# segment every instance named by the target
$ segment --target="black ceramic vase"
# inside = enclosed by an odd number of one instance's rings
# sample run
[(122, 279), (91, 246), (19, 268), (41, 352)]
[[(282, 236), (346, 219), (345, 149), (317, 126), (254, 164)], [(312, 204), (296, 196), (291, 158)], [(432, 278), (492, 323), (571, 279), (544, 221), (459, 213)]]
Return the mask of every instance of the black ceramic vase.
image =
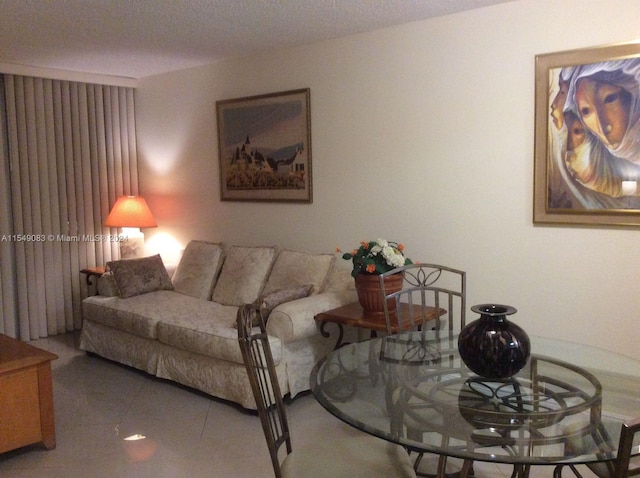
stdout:
[(519, 326), (507, 320), (507, 316), (515, 313), (516, 309), (510, 306), (495, 304), (483, 304), (474, 306), (470, 310), (480, 314), (480, 318), (466, 325), (460, 333), (458, 341), (458, 348), (463, 361), (471, 371), (482, 377), (492, 379), (504, 379), (512, 376), (524, 367), (530, 354), (530, 341), (526, 332)]

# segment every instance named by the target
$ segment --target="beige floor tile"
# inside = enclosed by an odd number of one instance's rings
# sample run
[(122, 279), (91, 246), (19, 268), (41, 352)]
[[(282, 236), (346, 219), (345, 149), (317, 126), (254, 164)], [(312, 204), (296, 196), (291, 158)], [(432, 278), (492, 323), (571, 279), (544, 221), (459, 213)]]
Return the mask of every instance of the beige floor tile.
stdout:
[[(56, 419), (57, 449), (49, 451), (36, 447), (29, 447), (0, 455), (0, 477), (5, 478), (104, 478), (258, 478), (273, 477), (273, 472), (260, 422), (257, 415), (230, 403), (221, 401), (102, 359), (84, 354), (77, 347), (77, 334), (67, 334), (31, 342), (37, 346), (58, 354), (60, 358), (53, 363), (54, 401)], [(304, 393), (286, 406), (295, 447), (311, 444), (320, 437), (329, 439), (362, 433), (329, 414), (309, 393)], [(474, 466), (476, 478), (510, 477), (512, 468), (508, 466), (477, 462)], [(552, 477), (553, 467), (538, 466), (531, 469), (531, 478)], [(146, 436), (144, 440), (132, 441), (123, 440), (133, 435)], [(592, 476), (584, 469), (584, 477)]]

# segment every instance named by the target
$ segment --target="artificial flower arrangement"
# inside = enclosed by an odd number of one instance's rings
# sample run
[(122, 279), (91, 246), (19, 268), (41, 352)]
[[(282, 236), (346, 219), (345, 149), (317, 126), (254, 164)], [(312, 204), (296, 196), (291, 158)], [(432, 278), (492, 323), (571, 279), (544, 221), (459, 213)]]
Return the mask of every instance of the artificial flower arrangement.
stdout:
[[(409, 258), (404, 257), (404, 245), (378, 238), (374, 241), (362, 241), (359, 247), (351, 252), (342, 254), (343, 259), (353, 261), (353, 268), (351, 275), (355, 278), (361, 273), (376, 274), (380, 274), (391, 270), (401, 266), (414, 263)], [(342, 252), (339, 248), (336, 252)]]

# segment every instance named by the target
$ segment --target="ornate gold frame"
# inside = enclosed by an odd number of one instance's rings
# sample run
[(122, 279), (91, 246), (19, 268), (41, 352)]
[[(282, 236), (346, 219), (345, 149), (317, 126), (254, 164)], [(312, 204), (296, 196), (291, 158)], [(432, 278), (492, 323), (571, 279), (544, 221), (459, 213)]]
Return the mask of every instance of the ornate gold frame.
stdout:
[[(591, 189), (575, 178), (580, 175), (571, 165), (584, 163), (572, 163), (569, 158), (579, 157), (577, 148), (568, 155), (567, 151), (572, 143), (570, 134), (566, 132), (566, 125), (577, 118), (588, 138), (585, 142), (599, 141), (576, 116), (562, 109), (561, 120), (552, 119), (552, 107), (557, 104), (557, 92), (560, 73), (564, 68), (563, 77), (569, 75), (570, 67), (597, 69), (603, 67), (600, 63), (615, 62), (637, 58), (640, 63), (640, 41), (599, 47), (536, 55), (535, 60), (535, 134), (533, 224), (598, 225), (629, 226), (640, 226), (640, 197), (625, 196), (619, 197), (592, 189), (596, 187), (593, 178)], [(621, 191), (627, 191), (622, 174), (610, 173), (614, 169), (608, 169), (601, 177), (617, 182)], [(588, 158), (588, 168), (581, 171), (593, 171), (592, 163), (597, 161), (595, 146), (584, 157)], [(624, 161), (625, 169), (627, 162), (608, 152), (601, 152), (602, 161)], [(635, 176), (636, 188), (640, 194), (640, 177)], [(634, 93), (640, 99), (640, 85)], [(565, 132), (561, 133), (563, 127), (558, 127), (558, 122), (564, 124)], [(582, 202), (585, 196), (590, 196), (589, 201)], [(586, 173), (583, 177), (590, 178)]]

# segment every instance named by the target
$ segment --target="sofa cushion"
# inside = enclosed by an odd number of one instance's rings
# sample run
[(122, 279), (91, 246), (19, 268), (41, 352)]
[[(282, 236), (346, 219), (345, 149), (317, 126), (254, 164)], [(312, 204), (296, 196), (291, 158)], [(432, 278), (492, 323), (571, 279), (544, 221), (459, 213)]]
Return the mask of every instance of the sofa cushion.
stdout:
[(107, 262), (107, 269), (112, 271), (114, 280), (118, 289), (119, 297), (126, 298), (150, 292), (161, 290), (169, 290), (173, 289), (173, 285), (159, 254), (155, 254), (157, 255), (141, 258), (113, 261)]
[(222, 247), (218, 244), (194, 240), (188, 243), (172, 278), (174, 290), (183, 294), (206, 300), (210, 300), (217, 276), (222, 264), (223, 256)]
[(221, 304), (239, 306), (246, 303), (252, 303), (257, 299), (264, 285), (275, 256), (275, 247), (251, 247), (233, 246), (228, 251), (212, 296), (212, 300)]
[(159, 321), (172, 314), (188, 313), (193, 306), (188, 303), (189, 301), (206, 302), (176, 293), (172, 291), (160, 290), (123, 299), (118, 297), (89, 296), (82, 303), (82, 313), (83, 319), (95, 322), (139, 336), (152, 339), (157, 339), (157, 325)]
[(349, 290), (355, 290), (355, 281), (351, 274), (351, 268), (344, 261), (339, 265), (335, 262), (329, 273), (322, 291), (325, 292), (331, 292)]
[(281, 289), (290, 289), (298, 286), (310, 284), (313, 286), (311, 294), (319, 293), (322, 288), (335, 259), (334, 254), (315, 254), (286, 250), (282, 250), (278, 255), (262, 294), (265, 295)]
[[(242, 364), (242, 356), (238, 344), (237, 330), (233, 328), (237, 314), (238, 306), (225, 306), (214, 302), (201, 300), (172, 291), (156, 291), (124, 299), (117, 297), (103, 297), (97, 296), (89, 297), (82, 302), (83, 317), (94, 322), (142, 337), (155, 339), (164, 344), (190, 352)], [(274, 337), (270, 339), (275, 362), (279, 363), (282, 356), (280, 340)]]
[[(183, 350), (240, 364), (244, 363), (238, 340), (237, 330), (233, 326), (236, 321), (238, 306), (225, 306), (212, 302), (215, 306), (215, 320), (205, 315), (187, 314), (164, 319), (158, 323), (158, 340), (167, 345)], [(282, 359), (281, 341), (275, 337), (271, 337), (270, 343), (276, 364)]]

